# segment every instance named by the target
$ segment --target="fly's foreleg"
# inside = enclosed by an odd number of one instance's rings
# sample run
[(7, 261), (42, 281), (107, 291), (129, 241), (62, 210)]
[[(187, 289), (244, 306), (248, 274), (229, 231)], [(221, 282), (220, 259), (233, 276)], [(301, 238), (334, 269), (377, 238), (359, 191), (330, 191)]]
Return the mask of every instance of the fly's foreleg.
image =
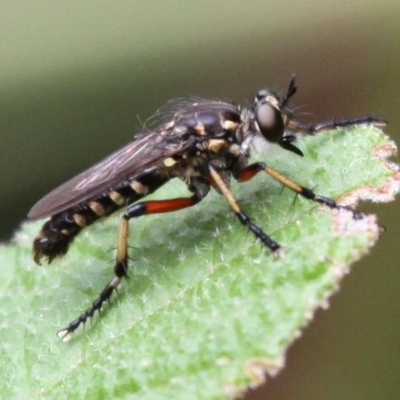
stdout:
[(115, 267), (114, 268), (115, 275), (111, 280), (104, 288), (101, 292), (98, 297), (87, 310), (65, 328), (59, 331), (57, 335), (64, 341), (68, 341), (72, 336), (73, 333), (80, 325), (85, 323), (88, 319), (92, 318), (95, 312), (100, 310), (104, 302), (108, 302), (113, 292), (119, 285), (123, 277), (127, 275), (128, 265), (128, 255), (127, 251), (128, 247), (129, 219), (152, 214), (170, 212), (180, 210), (194, 205), (203, 198), (195, 193), (194, 195), (188, 198), (178, 198), (167, 200), (140, 202), (129, 207), (123, 216), (120, 223), (118, 237)]
[(257, 162), (246, 167), (237, 173), (235, 177), (240, 182), (244, 182), (250, 180), (259, 172), (263, 171), (265, 172), (276, 180), (296, 193), (308, 199), (327, 206), (332, 209), (345, 209), (351, 211), (355, 218), (361, 218), (362, 214), (346, 206), (341, 205), (335, 202), (334, 200), (327, 197), (316, 194), (313, 190), (300, 185), (281, 174), (274, 169), (261, 162)]
[(300, 132), (312, 135), (325, 130), (340, 128), (352, 127), (356, 125), (369, 124), (378, 127), (383, 127), (387, 125), (387, 121), (381, 118), (369, 116), (363, 116), (361, 117), (351, 118), (349, 119), (333, 120), (313, 125), (314, 124), (306, 124), (296, 120), (290, 120), (287, 125), (288, 129), (295, 132)]

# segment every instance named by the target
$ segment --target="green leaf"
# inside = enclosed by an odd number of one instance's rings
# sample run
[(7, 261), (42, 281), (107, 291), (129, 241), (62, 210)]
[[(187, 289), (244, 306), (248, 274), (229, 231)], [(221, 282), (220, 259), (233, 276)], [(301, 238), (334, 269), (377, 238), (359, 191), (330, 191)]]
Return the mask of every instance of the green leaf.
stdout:
[[(104, 307), (101, 320), (97, 315), (84, 331), (80, 328), (70, 342), (62, 343), (55, 333), (89, 306), (112, 275), (113, 255), (118, 226), (118, 217), (112, 217), (85, 230), (75, 241), (66, 257), (49, 265), (35, 266), (31, 256), (31, 243), (42, 222), (25, 224), (15, 237), (14, 243), (0, 248), (1, 282), (1, 392), (4, 398), (44, 398), (215, 399), (237, 394), (247, 385), (262, 382), (265, 373), (274, 374), (284, 365), (285, 351), (312, 317), (316, 308), (327, 305), (327, 299), (338, 287), (339, 281), (353, 263), (366, 253), (378, 238), (379, 228), (373, 215), (355, 221), (349, 211), (332, 211), (297, 196), (268, 177), (260, 175), (245, 185), (234, 184), (232, 190), (243, 208), (259, 226), (285, 247), (284, 253), (275, 258), (235, 219), (223, 197), (213, 193), (197, 206), (180, 212), (132, 220), (130, 239), (132, 260), (129, 281), (123, 281), (118, 298), (113, 296), (111, 309)], [(268, 164), (299, 183), (346, 204), (354, 204), (361, 197), (376, 201), (390, 201), (399, 189), (398, 168), (385, 160), (397, 150), (383, 133), (371, 127), (359, 127), (354, 129), (329, 131), (301, 139), (299, 144), (306, 156), (302, 158), (282, 150), (265, 158)], [(187, 194), (183, 184), (174, 181), (152, 196), (161, 199)]]

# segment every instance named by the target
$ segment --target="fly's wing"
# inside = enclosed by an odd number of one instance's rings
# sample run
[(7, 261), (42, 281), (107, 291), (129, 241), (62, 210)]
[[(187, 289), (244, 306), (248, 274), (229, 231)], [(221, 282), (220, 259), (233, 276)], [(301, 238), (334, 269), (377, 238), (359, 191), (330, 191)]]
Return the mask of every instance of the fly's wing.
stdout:
[(161, 136), (159, 131), (154, 131), (130, 143), (112, 154), (92, 167), (73, 178), (49, 193), (33, 206), (28, 215), (28, 219), (35, 220), (47, 217), (53, 215), (112, 188), (131, 177), (154, 165), (161, 160), (169, 157), (183, 151), (186, 147), (184, 143)]

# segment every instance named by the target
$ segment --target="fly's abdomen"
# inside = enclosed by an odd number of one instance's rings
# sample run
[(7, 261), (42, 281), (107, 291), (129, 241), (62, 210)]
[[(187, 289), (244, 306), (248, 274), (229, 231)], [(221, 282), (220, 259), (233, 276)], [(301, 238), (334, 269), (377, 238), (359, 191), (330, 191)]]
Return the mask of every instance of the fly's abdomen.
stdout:
[(160, 187), (168, 180), (165, 176), (161, 178), (160, 174), (153, 173), (141, 178), (141, 180), (134, 180), (114, 190), (109, 191), (93, 199), (79, 203), (69, 208), (54, 215), (45, 223), (35, 239), (33, 245), (34, 261), (39, 264), (41, 259), (45, 258), (49, 263), (55, 258), (62, 256), (67, 253), (69, 246), (82, 229), (92, 224), (99, 219), (110, 215), (119, 209), (139, 200), (146, 195), (151, 193)]
[(54, 216), (44, 224), (41, 230), (36, 237), (33, 244), (34, 261), (39, 265), (41, 260), (44, 256), (49, 263), (55, 258), (63, 255), (67, 252), (69, 245), (77, 234), (81, 231), (82, 227), (77, 224), (69, 212), (64, 212)]

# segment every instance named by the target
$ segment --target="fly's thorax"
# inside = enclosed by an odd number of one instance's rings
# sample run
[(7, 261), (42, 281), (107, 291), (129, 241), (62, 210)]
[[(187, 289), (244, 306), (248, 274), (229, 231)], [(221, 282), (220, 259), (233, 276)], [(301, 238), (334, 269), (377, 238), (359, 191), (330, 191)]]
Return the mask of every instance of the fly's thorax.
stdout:
[(190, 104), (183, 110), (174, 115), (173, 125), (173, 134), (182, 137), (189, 137), (192, 135), (203, 137), (215, 137), (213, 138), (233, 136), (241, 123), (241, 117), (238, 108), (228, 103), (211, 101), (201, 101)]
[(231, 136), (226, 139), (225, 138), (199, 139), (196, 145), (178, 156), (167, 157), (163, 162), (165, 173), (172, 177), (178, 177), (188, 184), (195, 178), (204, 177), (208, 175), (208, 166), (211, 164), (219, 170), (232, 170), (238, 159), (247, 158), (243, 153), (240, 145), (234, 142), (234, 137)]

